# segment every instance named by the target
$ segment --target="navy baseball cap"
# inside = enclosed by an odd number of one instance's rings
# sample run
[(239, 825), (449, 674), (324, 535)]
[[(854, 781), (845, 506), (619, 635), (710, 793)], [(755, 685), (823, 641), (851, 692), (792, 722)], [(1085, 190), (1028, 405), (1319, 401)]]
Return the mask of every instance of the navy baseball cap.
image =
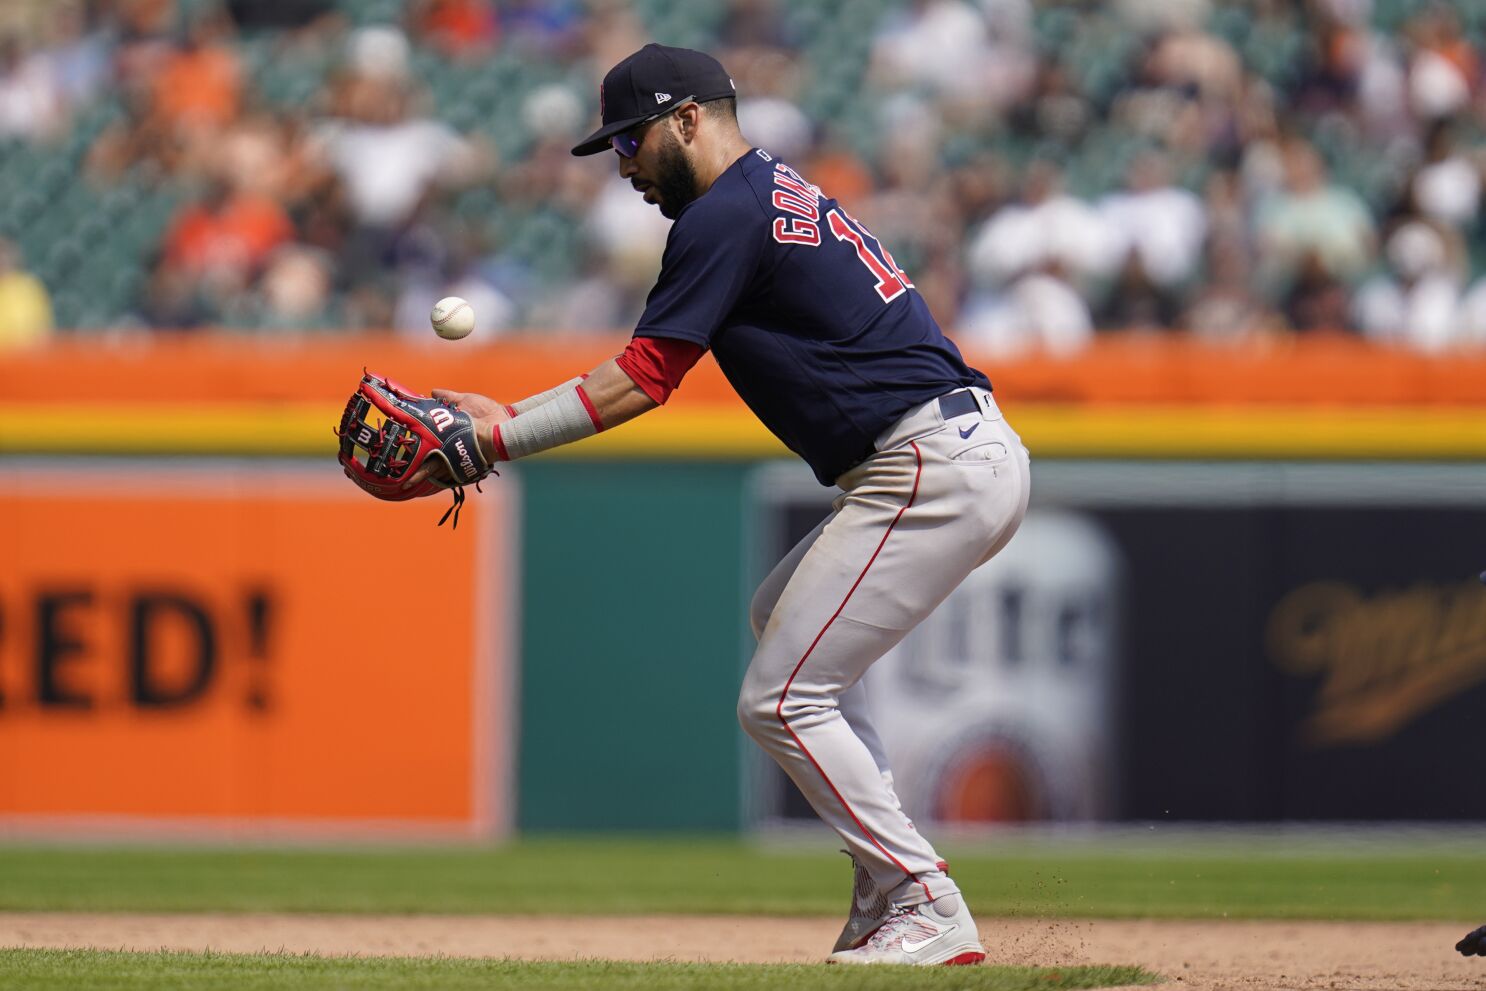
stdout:
[(722, 65), (710, 55), (694, 50), (664, 46), (652, 43), (624, 59), (611, 69), (604, 79), (600, 89), (601, 126), (571, 150), (574, 156), (594, 155), (609, 148), (611, 137), (670, 111), (688, 100), (703, 102), (736, 95), (736, 87)]

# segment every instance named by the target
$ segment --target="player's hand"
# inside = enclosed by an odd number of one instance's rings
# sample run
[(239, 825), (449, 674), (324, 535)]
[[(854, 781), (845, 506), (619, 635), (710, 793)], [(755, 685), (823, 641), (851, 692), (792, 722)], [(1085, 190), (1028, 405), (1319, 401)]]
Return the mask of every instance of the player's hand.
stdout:
[(442, 487), (449, 488), (453, 486), (454, 482), (452, 477), (442, 463), (424, 463), (403, 485), (403, 489), (413, 489), (426, 480), (431, 480)]
[(1486, 926), (1482, 926), (1473, 931), (1457, 943), (1455, 948), (1464, 956), (1476, 955), (1486, 957)]
[(459, 392), (451, 390), (433, 389), (432, 396), (450, 403), (477, 419), (500, 414), (492, 423), (509, 418), (505, 405), (480, 394)]
[[(450, 403), (471, 416), (474, 422), (477, 440), (488, 464), (496, 459), (490, 439), (495, 424), (511, 418), (506, 405), (483, 395), (435, 388), (432, 392), (434, 398)], [(428, 461), (403, 484), (405, 489), (413, 489), (427, 479), (446, 487), (451, 487), (456, 483), (444, 464), (438, 461)]]

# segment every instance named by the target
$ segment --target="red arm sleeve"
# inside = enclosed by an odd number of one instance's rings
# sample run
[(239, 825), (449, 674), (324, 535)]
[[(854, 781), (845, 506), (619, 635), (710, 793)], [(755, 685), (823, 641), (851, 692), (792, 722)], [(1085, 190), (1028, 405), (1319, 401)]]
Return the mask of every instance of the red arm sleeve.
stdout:
[(703, 347), (689, 341), (667, 338), (636, 337), (616, 359), (618, 365), (646, 395), (658, 404), (663, 405), (688, 371), (695, 365), (705, 351)]

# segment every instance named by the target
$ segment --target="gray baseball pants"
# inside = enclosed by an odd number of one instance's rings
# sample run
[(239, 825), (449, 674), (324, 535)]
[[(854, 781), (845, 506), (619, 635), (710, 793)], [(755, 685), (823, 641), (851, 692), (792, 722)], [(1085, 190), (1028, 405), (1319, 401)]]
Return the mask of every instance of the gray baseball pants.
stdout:
[(935, 851), (900, 808), (880, 739), (870, 720), (862, 677), (869, 667), (934, 610), (970, 572), (1006, 546), (1027, 510), (1030, 482), (1029, 455), (987, 391), (976, 389), (977, 409), (945, 420), (937, 399), (915, 408), (877, 439), (877, 453), (836, 480), (842, 490), (829, 517), (790, 551), (759, 587), (752, 603), (751, 620), (758, 644), (742, 685), (737, 713), (744, 730), (776, 760), (826, 823), (836, 830), (879, 887), (904, 907), (958, 891)]

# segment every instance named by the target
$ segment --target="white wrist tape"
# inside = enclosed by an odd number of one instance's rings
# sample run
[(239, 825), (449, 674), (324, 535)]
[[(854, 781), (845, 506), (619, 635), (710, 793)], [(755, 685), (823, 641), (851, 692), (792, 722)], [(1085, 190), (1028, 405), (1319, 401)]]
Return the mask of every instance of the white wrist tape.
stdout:
[(584, 381), (585, 376), (580, 376), (569, 380), (553, 388), (518, 401), (509, 407), (514, 411), (513, 416), (524, 413), (546, 404), (559, 396), (563, 392), (573, 390)]
[(514, 460), (594, 435), (600, 429), (580, 390), (573, 387), (552, 400), (497, 425), (495, 429), (495, 447), (501, 460)]

